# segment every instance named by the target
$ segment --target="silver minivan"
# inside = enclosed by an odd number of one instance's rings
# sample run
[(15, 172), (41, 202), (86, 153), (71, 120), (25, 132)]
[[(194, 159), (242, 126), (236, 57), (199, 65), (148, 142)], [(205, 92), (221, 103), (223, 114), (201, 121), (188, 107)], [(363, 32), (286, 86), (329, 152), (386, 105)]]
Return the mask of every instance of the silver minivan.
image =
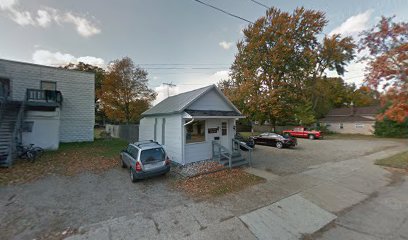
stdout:
[(170, 171), (170, 161), (163, 146), (156, 142), (151, 140), (147, 141), (142, 141), (129, 144), (126, 149), (121, 152), (120, 156), (121, 160), (121, 164), (123, 168), (129, 168), (131, 182), (136, 182), (137, 180), (160, 175), (164, 175)]

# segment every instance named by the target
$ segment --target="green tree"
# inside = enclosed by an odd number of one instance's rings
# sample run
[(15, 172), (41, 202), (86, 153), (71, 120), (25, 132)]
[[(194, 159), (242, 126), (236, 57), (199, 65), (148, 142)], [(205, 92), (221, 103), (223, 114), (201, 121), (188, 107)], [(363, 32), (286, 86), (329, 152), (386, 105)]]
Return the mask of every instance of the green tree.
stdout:
[(156, 93), (147, 87), (148, 81), (147, 77), (148, 73), (140, 67), (134, 65), (133, 60), (125, 56), (125, 58), (112, 61), (108, 66), (108, 70), (102, 83), (101, 88), (98, 94), (100, 96), (101, 106), (103, 110), (110, 119), (119, 122), (123, 122), (128, 123), (140, 121), (140, 114), (149, 108), (151, 102), (155, 99)]
[(356, 107), (363, 107), (375, 105), (379, 105), (380, 101), (380, 94), (378, 91), (374, 90), (367, 86), (361, 86), (360, 88), (356, 89), (353, 93), (353, 102)]
[(260, 18), (243, 30), (244, 39), (237, 43), (238, 52), (231, 68), (231, 80), (223, 81), (219, 84), (229, 98), (250, 118), (261, 122), (267, 120), (274, 125), (278, 122), (292, 121), (294, 115), (300, 108), (312, 105), (313, 110), (318, 102), (315, 98), (317, 81), (322, 78), (326, 69), (336, 69), (340, 75), (344, 72), (344, 66), (352, 59), (354, 45), (351, 38), (342, 38), (337, 35), (330, 37), (325, 37), (321, 44), (318, 40), (318, 35), (322, 33), (327, 21), (323, 12), (298, 8), (291, 13), (281, 11), (275, 8), (271, 8), (266, 12), (266, 16)]

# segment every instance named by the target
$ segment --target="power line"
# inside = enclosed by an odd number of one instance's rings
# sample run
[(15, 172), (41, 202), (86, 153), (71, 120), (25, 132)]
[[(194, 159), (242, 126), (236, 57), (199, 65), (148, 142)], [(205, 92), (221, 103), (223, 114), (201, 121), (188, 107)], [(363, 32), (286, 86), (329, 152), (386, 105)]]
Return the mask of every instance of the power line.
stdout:
[(261, 6), (267, 8), (265, 9), (269, 9), (270, 8), (266, 5), (260, 2), (253, 0), (249, 0)]
[(244, 18), (231, 13), (217, 7), (207, 3), (203, 2), (199, 0), (192, 0), (195, 1), (206, 6), (214, 9), (228, 15), (239, 19), (247, 22), (253, 24), (253, 22)]

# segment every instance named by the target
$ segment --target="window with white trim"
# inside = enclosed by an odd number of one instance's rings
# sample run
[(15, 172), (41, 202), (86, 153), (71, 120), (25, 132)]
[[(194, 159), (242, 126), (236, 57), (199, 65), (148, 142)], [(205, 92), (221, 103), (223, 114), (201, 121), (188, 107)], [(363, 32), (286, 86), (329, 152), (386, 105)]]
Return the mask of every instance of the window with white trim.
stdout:
[(364, 128), (364, 124), (360, 123), (356, 123), (355, 126), (355, 128)]
[[(191, 143), (202, 142), (206, 141), (205, 136), (205, 120), (195, 120), (195, 121), (189, 124), (185, 127), (186, 136), (186, 143)], [(186, 120), (186, 124), (188, 121), (190, 120)]]

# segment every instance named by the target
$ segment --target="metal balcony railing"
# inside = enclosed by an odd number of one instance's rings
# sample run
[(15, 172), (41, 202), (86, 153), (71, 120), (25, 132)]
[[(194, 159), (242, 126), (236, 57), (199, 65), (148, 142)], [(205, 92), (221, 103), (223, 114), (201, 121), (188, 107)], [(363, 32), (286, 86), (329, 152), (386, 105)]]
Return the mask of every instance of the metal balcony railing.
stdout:
[(62, 103), (62, 93), (59, 91), (46, 90), (32, 89), (27, 89), (26, 97), (26, 101), (29, 102), (54, 102), (60, 104)]

